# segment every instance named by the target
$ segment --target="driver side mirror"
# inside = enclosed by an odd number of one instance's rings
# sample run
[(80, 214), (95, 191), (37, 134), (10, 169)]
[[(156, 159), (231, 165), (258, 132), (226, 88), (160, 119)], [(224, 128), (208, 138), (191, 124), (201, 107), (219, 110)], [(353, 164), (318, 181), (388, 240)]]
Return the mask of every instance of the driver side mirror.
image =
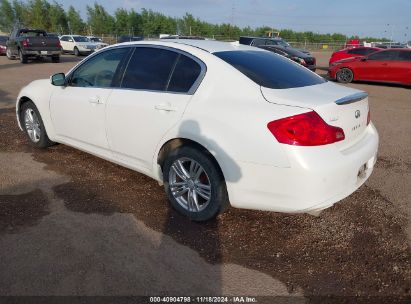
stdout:
[(63, 73), (59, 73), (55, 74), (50, 77), (51, 83), (52, 85), (57, 86), (64, 86), (66, 82), (65, 74)]

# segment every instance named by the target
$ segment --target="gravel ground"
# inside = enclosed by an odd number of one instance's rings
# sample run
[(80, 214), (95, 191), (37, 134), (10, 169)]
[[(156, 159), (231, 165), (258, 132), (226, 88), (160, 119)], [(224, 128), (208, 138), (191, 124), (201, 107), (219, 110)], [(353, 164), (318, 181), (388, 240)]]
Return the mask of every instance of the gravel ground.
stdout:
[[(0, 238), (0, 295), (140, 295), (144, 294), (271, 295), (293, 296), (294, 301), (324, 302), (324, 297), (342, 297), (348, 301), (354, 296), (362, 296), (365, 302), (405, 302), (411, 299), (411, 192), (411, 138), (409, 134), (411, 109), (410, 88), (359, 83), (349, 85), (369, 92), (373, 120), (380, 134), (381, 140), (379, 158), (374, 173), (367, 183), (351, 196), (323, 212), (320, 217), (232, 209), (212, 221), (200, 225), (180, 216), (169, 207), (162, 189), (156, 182), (142, 175), (63, 145), (57, 145), (45, 150), (34, 150), (15, 124), (13, 101), (21, 86), (37, 78), (48, 77), (51, 73), (68, 70), (76, 60), (73, 56), (64, 56), (61, 64), (37, 63), (26, 65), (0, 58)], [(323, 68), (330, 53), (318, 53), (319, 75), (325, 75)]]

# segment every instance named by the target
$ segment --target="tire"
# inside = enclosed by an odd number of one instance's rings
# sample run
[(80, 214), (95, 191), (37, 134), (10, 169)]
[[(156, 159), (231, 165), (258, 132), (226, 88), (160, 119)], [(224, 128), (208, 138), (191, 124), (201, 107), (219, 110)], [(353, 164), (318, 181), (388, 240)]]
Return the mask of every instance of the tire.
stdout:
[(37, 108), (33, 102), (29, 101), (24, 103), (21, 107), (20, 112), (20, 122), (22, 127), (23, 127), (31, 145), (38, 148), (46, 148), (54, 144), (48, 137), (47, 133), (45, 129), (43, 121)]
[[(229, 203), (225, 180), (218, 166), (208, 154), (190, 146), (183, 146), (176, 149), (169, 154), (164, 162), (163, 171), (165, 192), (173, 208), (184, 215), (195, 221), (208, 221), (227, 209)], [(190, 169), (192, 164), (194, 170)]]
[(28, 59), (26, 55), (22, 55), (24, 54), (22, 52), (20, 48), (19, 50), (19, 57), (20, 61), (22, 64), (26, 64), (28, 61)]
[(51, 60), (52, 60), (53, 63), (59, 63), (60, 61), (60, 56), (59, 55), (57, 56), (52, 56)]
[(13, 56), (10, 49), (8, 47), (6, 50), (6, 57), (10, 60), (15, 60), (15, 56)]
[(338, 70), (336, 74), (336, 80), (341, 83), (349, 83), (353, 81), (354, 77), (354, 75), (351, 69), (347, 68), (343, 68), (339, 70)]
[(80, 56), (80, 53), (77, 47), (76, 48), (75, 46), (73, 51), (75, 56)]

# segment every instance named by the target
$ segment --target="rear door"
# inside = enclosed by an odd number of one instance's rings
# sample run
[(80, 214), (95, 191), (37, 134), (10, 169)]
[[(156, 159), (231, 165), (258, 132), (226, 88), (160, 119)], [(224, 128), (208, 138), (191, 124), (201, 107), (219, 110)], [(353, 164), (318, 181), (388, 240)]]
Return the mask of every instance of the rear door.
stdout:
[(363, 61), (358, 65), (357, 72), (355, 79), (358, 80), (383, 81), (389, 81), (392, 67), (393, 59), (397, 58), (397, 52), (392, 50), (385, 50), (369, 55), (366, 61)]
[(107, 104), (107, 130), (109, 145), (115, 156), (118, 160), (133, 167), (141, 169), (151, 169), (154, 153), (159, 142), (166, 132), (180, 120), (187, 104), (190, 100), (202, 76), (205, 72), (205, 67), (203, 63), (190, 55), (181, 53), (171, 49), (146, 46), (138, 46), (135, 50), (126, 69), (120, 89), (114, 89)]
[(399, 50), (395, 51), (392, 51), (396, 54), (392, 59), (387, 69), (387, 76), (386, 81), (398, 83), (411, 84), (411, 51), (406, 51)]

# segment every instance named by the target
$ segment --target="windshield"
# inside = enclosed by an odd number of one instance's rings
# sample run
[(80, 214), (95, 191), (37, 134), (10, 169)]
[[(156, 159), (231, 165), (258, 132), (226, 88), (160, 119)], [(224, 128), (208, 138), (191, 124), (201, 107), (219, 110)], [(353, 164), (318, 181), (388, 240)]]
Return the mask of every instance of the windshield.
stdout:
[(326, 80), (302, 66), (282, 56), (270, 52), (262, 51), (224, 51), (214, 53), (214, 55), (220, 58), (234, 67), (253, 81), (261, 86), (273, 89), (285, 89), (309, 86), (325, 83)]
[(74, 41), (79, 42), (89, 42), (89, 39), (87, 37), (81, 36), (75, 36), (73, 37)]
[(6, 42), (8, 39), (8, 37), (2, 36), (0, 36), (0, 42)]

